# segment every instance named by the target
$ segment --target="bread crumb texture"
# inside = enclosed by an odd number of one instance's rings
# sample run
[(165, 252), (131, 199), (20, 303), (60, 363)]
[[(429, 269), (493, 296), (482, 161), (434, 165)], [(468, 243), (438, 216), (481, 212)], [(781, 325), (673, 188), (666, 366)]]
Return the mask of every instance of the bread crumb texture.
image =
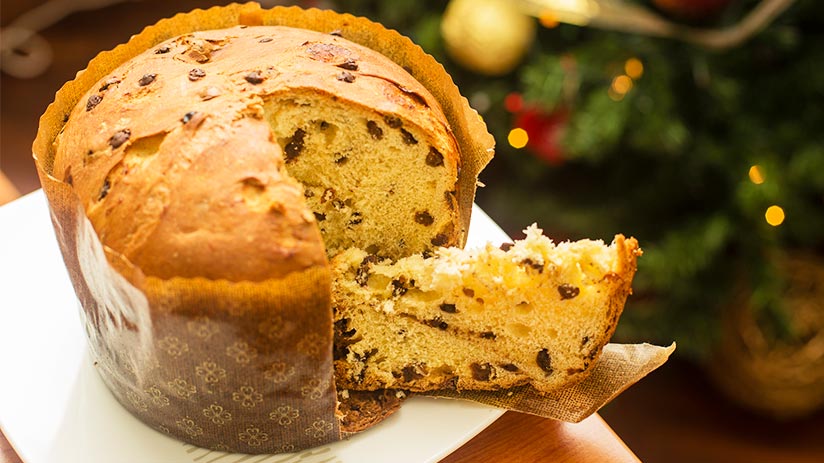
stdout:
[(481, 249), (440, 248), (430, 256), (418, 254), (394, 262), (353, 248), (334, 258), (335, 361), (339, 387), (370, 390), (386, 386), (417, 391), (445, 388), (492, 390), (527, 384), (546, 392), (582, 380), (612, 334), (628, 293), (640, 250), (635, 240), (617, 236), (611, 245), (589, 240), (554, 244), (534, 225), (526, 229), (526, 239), (498, 248), (489, 245)]

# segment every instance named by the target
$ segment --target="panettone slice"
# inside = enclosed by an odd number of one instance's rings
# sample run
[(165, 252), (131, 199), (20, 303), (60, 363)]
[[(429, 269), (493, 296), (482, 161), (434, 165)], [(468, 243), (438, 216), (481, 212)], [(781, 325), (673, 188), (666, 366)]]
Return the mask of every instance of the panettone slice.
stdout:
[(612, 245), (590, 240), (554, 244), (534, 225), (526, 230), (526, 238), (498, 249), (490, 245), (481, 249), (442, 248), (431, 255), (414, 255), (395, 262), (352, 248), (333, 259), (333, 307), (335, 311), (335, 364), (338, 389), (368, 390), (394, 388), (421, 391), (440, 389), (496, 390), (527, 384), (545, 393), (584, 379), (612, 334), (629, 293), (640, 250), (635, 239), (616, 236)]

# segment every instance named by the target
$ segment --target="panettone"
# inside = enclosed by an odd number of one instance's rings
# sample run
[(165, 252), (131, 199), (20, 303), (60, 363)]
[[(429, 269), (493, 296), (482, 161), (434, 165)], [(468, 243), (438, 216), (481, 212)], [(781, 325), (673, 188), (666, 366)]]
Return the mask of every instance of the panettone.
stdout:
[[(492, 157), (493, 139), (441, 66), (407, 39), (368, 20), (327, 11), (278, 8), (263, 10), (255, 3), (195, 11), (152, 25), (127, 43), (101, 55), (61, 89), (42, 119), (34, 150), (62, 253), (81, 304), (92, 355), (106, 385), (128, 410), (159, 431), (208, 448), (252, 453), (292, 451), (326, 443), (371, 426), (396, 409), (402, 395), (384, 389), (503, 388), (526, 383), (546, 392), (583, 377), (610, 336), (629, 290), (638, 250), (635, 241), (618, 237), (611, 248), (595, 242), (553, 245), (536, 230), (508, 251), (463, 252), (478, 173)], [(416, 353), (409, 349), (411, 337), (428, 346)], [(531, 331), (506, 320), (543, 325)], [(441, 270), (454, 266), (470, 270), (448, 275)], [(433, 350), (449, 344), (448, 353)]]
[(610, 247), (599, 241), (584, 240), (554, 244), (534, 225), (527, 229), (525, 239), (503, 245), (503, 250), (490, 245), (481, 249), (440, 248), (432, 255), (415, 255), (393, 262), (358, 249), (350, 249), (333, 259), (333, 305), (335, 312), (335, 362), (338, 388), (373, 390), (389, 387), (419, 391), (453, 388), (479, 390), (502, 389), (528, 384), (540, 391), (549, 392), (582, 379), (612, 335), (628, 294), (640, 251), (636, 240), (618, 235)]

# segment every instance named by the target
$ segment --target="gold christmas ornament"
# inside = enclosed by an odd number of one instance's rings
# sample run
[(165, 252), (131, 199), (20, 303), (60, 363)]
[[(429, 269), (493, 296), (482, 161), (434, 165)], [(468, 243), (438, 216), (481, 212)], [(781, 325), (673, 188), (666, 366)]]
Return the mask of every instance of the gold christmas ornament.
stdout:
[(501, 75), (513, 70), (521, 61), (534, 39), (536, 26), (534, 19), (519, 9), (518, 3), (505, 0), (450, 0), (442, 19), (441, 28), (447, 51), (453, 59), (466, 68), (487, 75)]

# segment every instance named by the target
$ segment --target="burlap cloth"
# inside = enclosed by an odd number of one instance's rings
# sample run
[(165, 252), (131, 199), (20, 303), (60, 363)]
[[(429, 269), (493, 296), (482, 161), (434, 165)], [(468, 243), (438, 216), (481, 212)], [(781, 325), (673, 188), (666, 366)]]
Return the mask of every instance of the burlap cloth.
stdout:
[[(328, 268), (319, 268), (264, 282), (237, 282), (176, 278), (165, 280), (145, 275), (118, 253), (102, 245), (71, 186), (52, 176), (53, 142), (72, 108), (92, 85), (123, 62), (165, 40), (196, 30), (220, 29), (240, 25), (284, 25), (326, 32), (337, 31), (345, 38), (376, 50), (403, 66), (438, 99), (462, 149), (459, 202), (467, 230), (478, 174), (492, 157), (494, 141), (442, 67), (408, 39), (366, 19), (325, 11), (278, 7), (266, 11), (254, 3), (192, 11), (158, 22), (111, 51), (101, 53), (73, 80), (64, 84), (42, 117), (33, 150), (40, 179), (49, 204), (58, 241), (81, 306), (91, 352), (101, 377), (122, 405), (153, 428), (196, 445), (212, 449), (248, 453), (274, 453), (294, 451), (338, 440), (343, 436), (337, 415), (332, 363), (331, 276)], [(585, 381), (546, 397), (527, 387), (498, 392), (440, 391), (432, 395), (465, 399), (567, 421), (580, 421), (664, 362), (674, 349), (645, 345), (608, 345)]]

